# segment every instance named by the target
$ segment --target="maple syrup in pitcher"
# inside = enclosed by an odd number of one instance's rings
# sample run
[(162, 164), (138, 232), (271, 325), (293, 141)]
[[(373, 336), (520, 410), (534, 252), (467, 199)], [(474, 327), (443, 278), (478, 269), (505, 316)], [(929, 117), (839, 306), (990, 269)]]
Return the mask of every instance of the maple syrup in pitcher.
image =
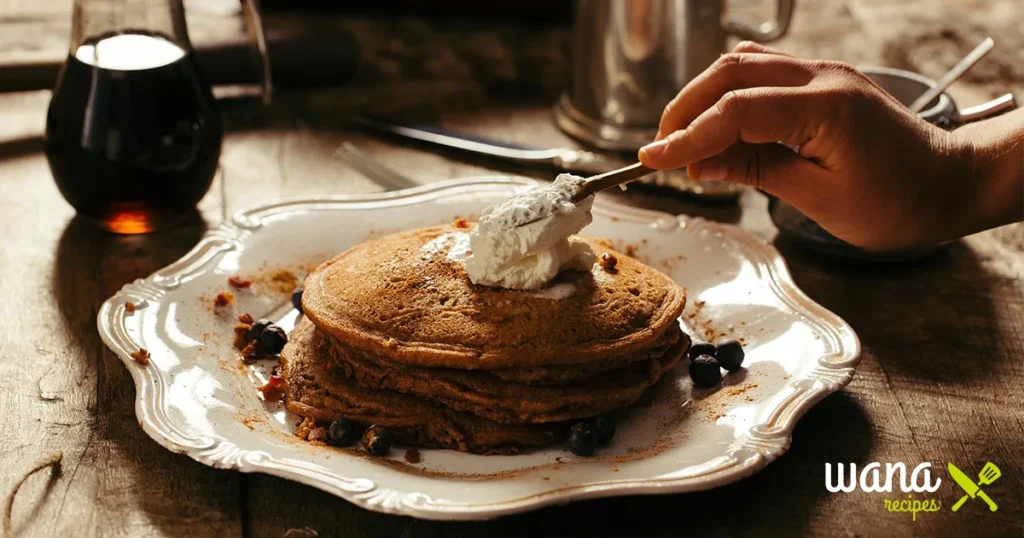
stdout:
[[(212, 93), (199, 70), (185, 32), (180, 0), (101, 2), (77, 1), (71, 51), (59, 77), (47, 114), (45, 150), (55, 181), (65, 199), (82, 215), (115, 233), (143, 233), (170, 226), (193, 213), (196, 205), (209, 189), (217, 169), (223, 135), (221, 122)], [(102, 4), (106, 21), (111, 19), (110, 7), (119, 5), (130, 14), (133, 9), (149, 8), (143, 19), (157, 30), (128, 27), (109, 30), (109, 24), (87, 24), (92, 4)], [(85, 38), (83, 30), (95, 29), (107, 25), (106, 31)], [(113, 22), (131, 20), (123, 13), (118, 13)]]

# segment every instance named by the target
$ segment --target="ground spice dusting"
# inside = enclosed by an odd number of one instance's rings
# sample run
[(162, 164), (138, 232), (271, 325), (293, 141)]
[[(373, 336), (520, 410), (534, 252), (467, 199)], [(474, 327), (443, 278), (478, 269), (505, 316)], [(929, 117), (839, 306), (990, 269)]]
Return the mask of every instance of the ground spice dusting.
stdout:
[(466, 218), (459, 217), (454, 220), (452, 224), (453, 227), (461, 229), (466, 229), (470, 227), (469, 223)]
[(269, 274), (265, 279), (264, 283), (271, 289), (280, 293), (290, 293), (298, 287), (299, 280), (297, 275), (291, 271), (283, 269), (279, 269)]
[(753, 389), (758, 387), (759, 385), (755, 383), (746, 383), (726, 390), (725, 393), (730, 396), (736, 396), (741, 395)]

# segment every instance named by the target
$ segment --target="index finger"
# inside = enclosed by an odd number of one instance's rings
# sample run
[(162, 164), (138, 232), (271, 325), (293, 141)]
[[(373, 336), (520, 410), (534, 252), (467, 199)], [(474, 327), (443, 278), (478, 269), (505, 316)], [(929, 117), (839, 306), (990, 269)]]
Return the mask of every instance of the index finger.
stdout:
[(739, 42), (734, 48), (733, 52), (761, 53), (766, 54), (772, 54), (790, 57), (794, 57), (793, 55), (782, 50), (767, 46), (757, 42), (747, 40)]
[(685, 128), (698, 116), (717, 102), (722, 96), (731, 91), (762, 86), (780, 87), (803, 86), (812, 80), (813, 74), (804, 62), (791, 57), (773, 54), (741, 53), (723, 55), (710, 67), (687, 84), (671, 102), (666, 106), (660, 121), (656, 140), (660, 140), (675, 131)]
[(642, 148), (638, 155), (640, 161), (646, 166), (657, 169), (677, 169), (719, 154), (737, 142), (760, 143), (784, 142), (798, 146), (810, 139), (814, 132), (813, 115), (806, 110), (809, 100), (800, 89), (784, 88), (754, 88), (733, 91), (726, 94), (713, 106), (698, 116), (687, 128), (673, 133), (661, 141)]

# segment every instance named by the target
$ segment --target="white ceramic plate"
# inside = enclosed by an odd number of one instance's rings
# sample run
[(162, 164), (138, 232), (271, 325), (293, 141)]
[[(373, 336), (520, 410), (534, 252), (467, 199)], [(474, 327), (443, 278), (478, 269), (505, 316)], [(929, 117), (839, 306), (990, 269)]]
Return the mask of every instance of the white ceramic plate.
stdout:
[[(371, 510), (432, 519), (484, 519), (569, 501), (606, 496), (697, 491), (733, 482), (755, 473), (787, 450), (795, 422), (814, 404), (849, 382), (860, 359), (859, 339), (844, 321), (810, 300), (794, 285), (779, 254), (767, 244), (732, 226), (598, 202), (593, 222), (583, 233), (612, 238), (623, 248), (635, 247), (637, 257), (669, 274), (688, 289), (688, 304), (681, 322), (697, 342), (723, 334), (743, 340), (747, 353), (744, 372), (727, 377), (723, 387), (713, 392), (692, 390), (685, 361), (657, 389), (653, 399), (622, 416), (613, 444), (593, 458), (579, 458), (559, 447), (512, 456), (478, 456), (443, 450), (421, 450), (421, 464), (405, 464), (401, 446), (386, 460), (369, 457), (358, 450), (312, 446), (292, 435), (298, 420), (278, 403), (264, 403), (255, 388), (266, 379), (272, 364), (242, 365), (231, 343), (231, 328), (238, 313), (274, 318), (289, 330), (298, 315), (289, 305), (287, 289), (272, 290), (270, 274), (277, 268), (294, 269), (320, 260), (372, 236), (472, 216), (490, 204), (537, 184), (531, 180), (489, 177), (448, 182), (384, 195), (289, 200), (243, 211), (210, 233), (185, 257), (147, 278), (128, 285), (103, 304), (97, 318), (100, 335), (130, 369), (137, 388), (136, 412), (143, 429), (160, 444), (210, 466), (271, 474), (309, 484)], [(258, 277), (252, 289), (237, 291), (233, 306), (215, 310), (211, 300), (233, 274)], [(151, 352), (151, 364), (142, 367), (129, 356), (141, 346)], [(132, 314), (123, 306), (129, 301), (139, 306)]]

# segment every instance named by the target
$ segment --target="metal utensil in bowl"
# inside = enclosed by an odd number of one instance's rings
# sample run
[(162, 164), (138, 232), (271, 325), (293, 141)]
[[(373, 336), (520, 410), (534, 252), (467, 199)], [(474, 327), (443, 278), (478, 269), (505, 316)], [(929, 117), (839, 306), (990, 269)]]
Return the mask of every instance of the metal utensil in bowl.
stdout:
[(909, 107), (911, 111), (916, 113), (921, 111), (924, 107), (945, 90), (992, 50), (994, 46), (994, 42), (991, 38), (987, 38), (945, 74), (940, 79), (937, 84), (925, 92), (912, 103)]

